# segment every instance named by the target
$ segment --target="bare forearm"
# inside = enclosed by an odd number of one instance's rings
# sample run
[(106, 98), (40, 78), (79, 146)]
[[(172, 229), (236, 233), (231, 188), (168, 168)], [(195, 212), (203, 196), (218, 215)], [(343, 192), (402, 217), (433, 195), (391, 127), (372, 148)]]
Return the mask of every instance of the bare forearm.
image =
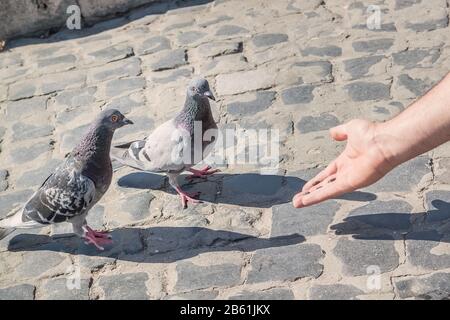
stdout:
[(386, 157), (396, 165), (428, 151), (450, 140), (450, 72), (443, 80), (425, 95), (414, 103), (404, 111), (394, 118), (378, 126), (376, 139), (378, 144), (382, 147)]

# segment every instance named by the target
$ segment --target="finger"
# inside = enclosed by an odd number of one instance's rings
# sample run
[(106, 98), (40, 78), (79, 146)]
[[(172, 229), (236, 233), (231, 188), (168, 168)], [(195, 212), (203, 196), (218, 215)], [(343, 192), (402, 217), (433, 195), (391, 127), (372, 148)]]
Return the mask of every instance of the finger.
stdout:
[(305, 184), (302, 189), (302, 192), (307, 192), (312, 187), (317, 185), (329, 176), (335, 174), (337, 171), (337, 166), (335, 161), (331, 163), (323, 170), (312, 179)]
[(330, 130), (330, 134), (333, 139), (337, 141), (342, 141), (347, 140), (347, 137), (346, 124), (344, 124), (331, 128)]
[(297, 208), (308, 206), (318, 203), (331, 198), (334, 198), (346, 192), (353, 191), (352, 188), (344, 185), (338, 180), (335, 181), (327, 184), (326, 183), (323, 187), (311, 192), (296, 195), (293, 200), (293, 205)]
[(323, 180), (319, 184), (315, 185), (308, 190), (309, 193), (311, 193), (323, 187), (329, 183), (331, 183), (335, 181), (336, 179), (336, 174), (332, 174)]

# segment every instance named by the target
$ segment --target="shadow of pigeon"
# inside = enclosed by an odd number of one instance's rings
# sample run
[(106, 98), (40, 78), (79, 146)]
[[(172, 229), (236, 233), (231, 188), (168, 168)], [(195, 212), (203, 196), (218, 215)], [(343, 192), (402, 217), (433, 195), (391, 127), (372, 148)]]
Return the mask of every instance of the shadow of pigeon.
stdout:
[[(291, 202), (294, 195), (302, 189), (306, 181), (300, 178), (293, 176), (269, 175), (263, 175), (255, 173), (230, 174), (217, 173), (205, 179), (197, 179), (193, 181), (189, 181), (184, 178), (188, 175), (179, 175), (180, 182), (184, 181), (182, 188), (187, 191), (193, 192), (200, 191), (200, 199), (206, 202), (236, 205), (250, 207), (269, 208), (275, 205)], [(166, 176), (147, 172), (134, 172), (121, 177), (118, 181), (119, 187), (141, 189), (160, 190), (175, 195), (174, 190), (165, 182)], [(341, 199), (356, 201), (371, 201), (377, 198), (375, 194), (357, 191), (338, 197)]]
[(190, 258), (206, 252), (238, 251), (251, 252), (259, 249), (286, 246), (302, 243), (306, 239), (301, 235), (295, 234), (270, 238), (261, 238), (246, 234), (222, 230), (216, 230), (200, 227), (151, 227), (146, 229), (140, 228), (121, 228), (113, 230), (110, 234), (114, 242), (111, 246), (106, 247), (104, 251), (100, 251), (92, 246), (88, 246), (79, 238), (71, 234), (66, 237), (52, 237), (44, 235), (28, 234), (20, 234), (11, 239), (7, 249), (14, 252), (31, 251), (48, 251), (63, 252), (81, 256), (96, 257), (107, 257), (120, 260), (149, 263), (168, 263)]

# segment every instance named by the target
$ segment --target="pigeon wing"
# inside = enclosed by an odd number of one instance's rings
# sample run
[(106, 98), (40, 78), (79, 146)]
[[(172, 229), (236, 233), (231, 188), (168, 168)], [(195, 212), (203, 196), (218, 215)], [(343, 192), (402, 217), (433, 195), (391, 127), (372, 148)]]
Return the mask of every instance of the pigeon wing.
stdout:
[(94, 202), (95, 194), (95, 186), (92, 180), (82, 174), (81, 165), (74, 159), (70, 156), (53, 174), (49, 176), (45, 182), (26, 204), (23, 212), (26, 218), (44, 224), (48, 224), (66, 221), (74, 217), (85, 213)]
[(151, 135), (144, 140), (135, 141), (130, 144), (126, 152), (122, 155), (120, 159), (115, 158), (120, 162), (131, 167), (141, 170), (155, 172), (175, 172), (182, 171), (185, 167), (183, 156), (184, 150), (187, 150), (190, 139), (189, 133), (185, 130), (176, 126), (173, 120), (169, 120), (154, 130)]

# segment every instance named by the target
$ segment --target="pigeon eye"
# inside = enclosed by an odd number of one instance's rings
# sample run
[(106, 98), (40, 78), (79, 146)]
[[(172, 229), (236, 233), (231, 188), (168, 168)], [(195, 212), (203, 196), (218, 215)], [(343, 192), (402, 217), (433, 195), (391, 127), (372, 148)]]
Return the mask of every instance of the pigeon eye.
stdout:
[(112, 115), (111, 118), (112, 123), (113, 122), (117, 122), (118, 120), (118, 116), (116, 115)]
[(191, 87), (191, 90), (195, 92), (197, 92), (197, 91), (196, 87)]

